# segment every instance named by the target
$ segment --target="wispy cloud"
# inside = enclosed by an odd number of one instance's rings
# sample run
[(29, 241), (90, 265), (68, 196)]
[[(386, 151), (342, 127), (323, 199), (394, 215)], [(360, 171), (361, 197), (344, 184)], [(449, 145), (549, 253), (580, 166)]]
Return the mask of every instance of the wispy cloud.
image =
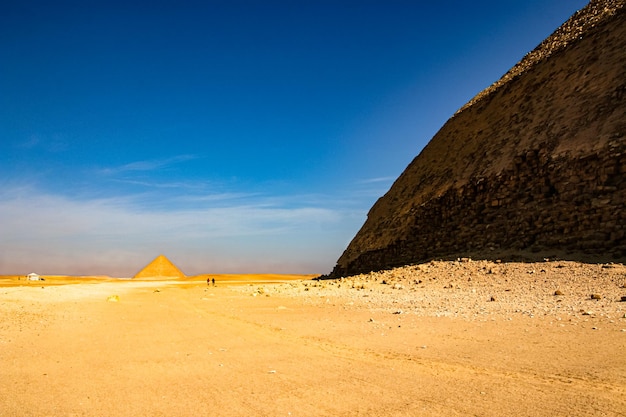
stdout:
[(228, 192), (219, 192), (217, 193), (205, 193), (192, 195), (188, 194), (177, 197), (178, 201), (183, 203), (202, 204), (210, 204), (228, 202), (232, 202), (237, 200), (244, 201), (251, 199), (259, 199), (264, 197), (261, 193)]
[(205, 181), (193, 181), (189, 180), (183, 181), (158, 181), (150, 180), (128, 179), (113, 179), (115, 182), (124, 184), (140, 186), (147, 188), (168, 189), (202, 190), (207, 189), (209, 184)]
[(25, 140), (17, 144), (17, 148), (23, 149), (27, 149), (27, 150), (35, 148), (40, 142), (41, 140), (39, 136), (40, 135), (32, 134)]
[(396, 178), (397, 177), (388, 176), (384, 176), (386, 177), (380, 177), (365, 179), (359, 181), (360, 184), (364, 184), (383, 183), (389, 183), (393, 182)]
[(167, 158), (134, 161), (126, 164), (114, 167), (109, 167), (101, 169), (100, 172), (104, 174), (111, 175), (130, 172), (143, 172), (159, 170), (170, 166), (200, 158), (195, 155), (184, 154), (186, 155), (178, 155)]
[(43, 150), (52, 153), (57, 153), (65, 151), (68, 149), (69, 145), (65, 134), (61, 133), (56, 133), (49, 135), (45, 135), (37, 133), (33, 133), (23, 140), (15, 144), (16, 148), (27, 151), (36, 150)]
[[(120, 276), (132, 275), (141, 264), (160, 253), (184, 259), (188, 273), (218, 271), (227, 272), (248, 271), (251, 264), (265, 272), (270, 268), (281, 273), (279, 265), (289, 265), (292, 270), (283, 272), (328, 272), (344, 248), (346, 238), (353, 233), (358, 224), (350, 226), (352, 219), (339, 209), (303, 205), (295, 207), (275, 199), (265, 197), (237, 199), (238, 194), (206, 196), (204, 205), (199, 204), (189, 208), (150, 209), (138, 203), (135, 197), (118, 197), (82, 200), (44, 193), (32, 187), (6, 188), (0, 195), (0, 228), (4, 237), (0, 242), (0, 274), (35, 269), (46, 273), (103, 273)], [(230, 199), (232, 204), (212, 205), (212, 198), (224, 202)], [(316, 264), (318, 270), (298, 270), (296, 264), (308, 268)], [(64, 268), (60, 272), (49, 268)], [(97, 270), (84, 271), (89, 267)]]

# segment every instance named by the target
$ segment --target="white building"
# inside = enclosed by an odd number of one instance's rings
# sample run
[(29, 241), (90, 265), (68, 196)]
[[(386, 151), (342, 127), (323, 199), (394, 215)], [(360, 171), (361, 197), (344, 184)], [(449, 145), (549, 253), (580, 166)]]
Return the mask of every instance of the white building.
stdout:
[(31, 273), (26, 276), (28, 281), (38, 281), (42, 280), (41, 276), (35, 273)]

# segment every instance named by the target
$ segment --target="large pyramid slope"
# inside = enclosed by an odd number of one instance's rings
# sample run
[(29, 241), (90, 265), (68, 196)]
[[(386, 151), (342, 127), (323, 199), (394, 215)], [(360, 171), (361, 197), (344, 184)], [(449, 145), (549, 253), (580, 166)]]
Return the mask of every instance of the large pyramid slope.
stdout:
[(454, 255), (494, 257), (531, 255), (614, 260), (626, 260), (626, 25), (625, 0), (594, 0), (571, 18), (492, 86), (479, 94), (451, 118), (398, 178), (391, 188), (371, 209), (365, 223), (338, 261), (332, 276), (348, 275)]
[(163, 255), (160, 255), (152, 261), (144, 268), (133, 277), (135, 278), (184, 278), (185, 276), (170, 260)]

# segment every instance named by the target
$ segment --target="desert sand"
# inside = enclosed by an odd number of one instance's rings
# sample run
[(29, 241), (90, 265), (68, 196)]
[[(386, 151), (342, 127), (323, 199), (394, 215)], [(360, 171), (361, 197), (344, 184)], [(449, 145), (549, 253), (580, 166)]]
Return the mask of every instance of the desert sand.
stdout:
[(44, 282), (26, 282), (10, 276), (0, 280), (0, 416), (390, 416), (626, 416), (626, 301), (626, 266), (558, 261), (535, 263), (498, 263), (463, 259), (455, 261), (440, 261), (331, 281), (296, 279), (284, 280), (246, 277), (247, 282), (218, 281), (218, 286), (207, 286), (205, 278), (182, 280), (49, 279)]

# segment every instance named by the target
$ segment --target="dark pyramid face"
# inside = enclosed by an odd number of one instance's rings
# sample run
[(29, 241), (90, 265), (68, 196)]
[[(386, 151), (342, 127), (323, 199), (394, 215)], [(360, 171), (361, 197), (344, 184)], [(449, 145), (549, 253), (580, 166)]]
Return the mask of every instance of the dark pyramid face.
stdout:
[(594, 1), (577, 13), (491, 87), (479, 94), (451, 118), (406, 169), (388, 192), (371, 208), (366, 222), (339, 260), (333, 276), (347, 275), (445, 257), (468, 256), (491, 258), (542, 258), (556, 256), (578, 260), (626, 260), (626, 15), (623, 1)]
[(185, 276), (172, 262), (163, 255), (160, 255), (138, 273), (136, 274), (134, 278), (184, 278)]

